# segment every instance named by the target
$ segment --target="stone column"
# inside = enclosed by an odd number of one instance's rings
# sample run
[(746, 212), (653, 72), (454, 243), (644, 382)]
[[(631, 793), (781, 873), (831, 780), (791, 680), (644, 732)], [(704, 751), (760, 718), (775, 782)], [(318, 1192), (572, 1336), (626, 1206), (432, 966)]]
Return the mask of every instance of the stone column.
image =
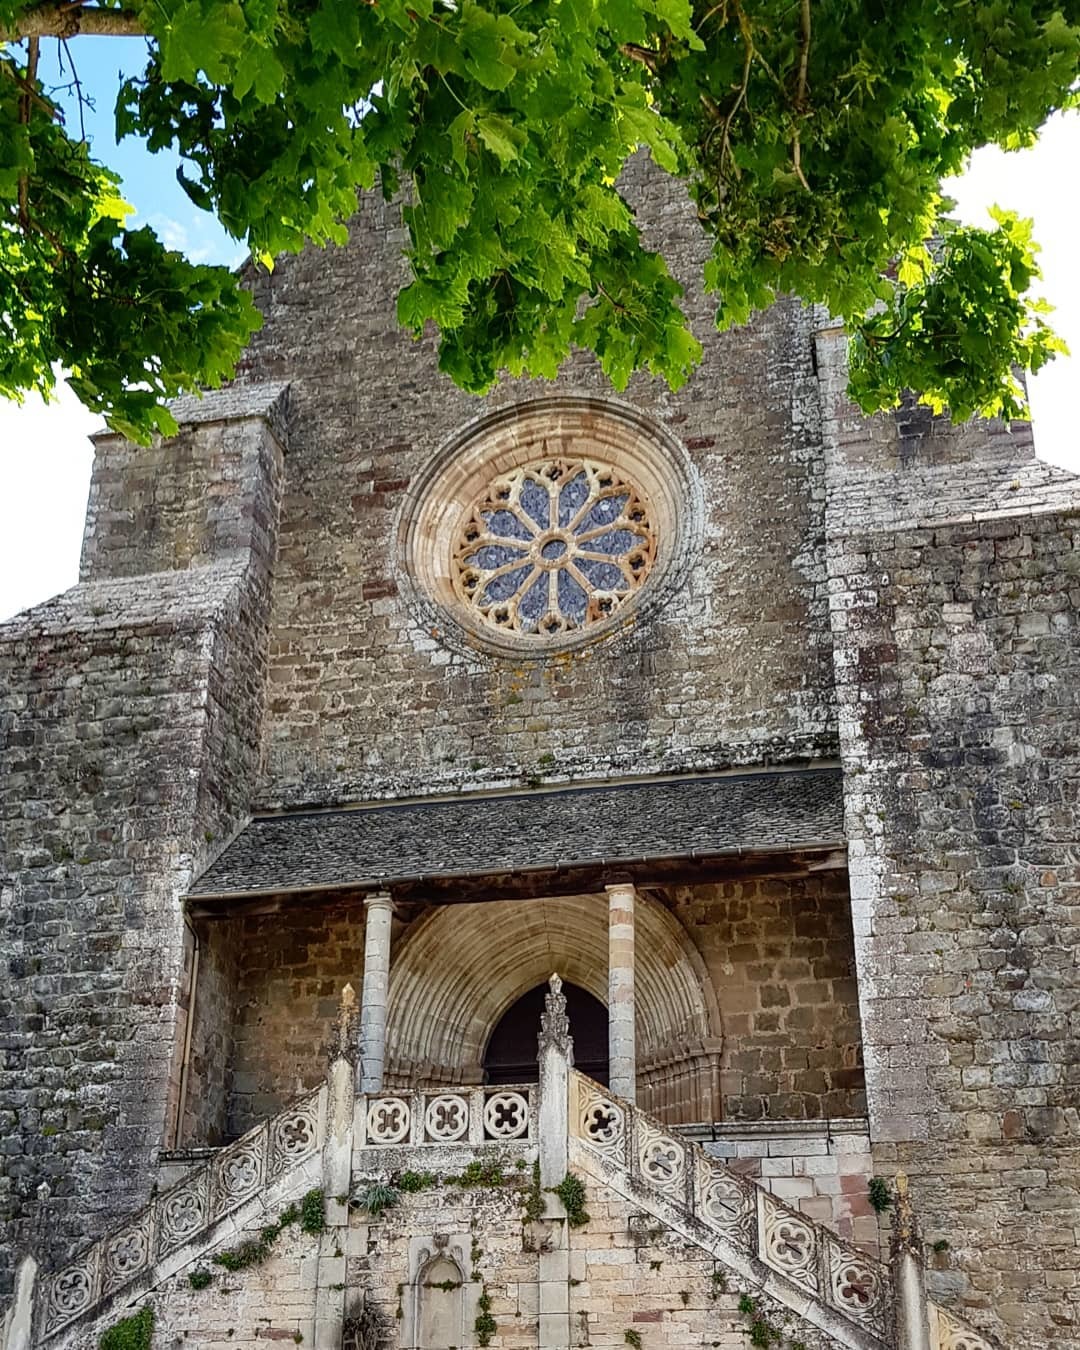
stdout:
[(928, 1308), (920, 1228), (911, 1203), (906, 1174), (902, 1172), (896, 1176), (896, 1201), (893, 1213), (891, 1251), (895, 1297), (896, 1343), (899, 1350), (930, 1350)]
[(609, 977), (608, 981), (610, 1090), (615, 1095), (634, 1102), (636, 1096), (635, 995), (634, 990), (634, 911), (635, 889), (631, 881), (607, 885), (609, 916)]
[(382, 1090), (385, 1054), (385, 1042), (391, 931), (393, 907), (390, 895), (384, 891), (369, 896), (365, 901), (366, 921), (363, 982), (361, 995), (359, 1089), (361, 1093), (377, 1093)]

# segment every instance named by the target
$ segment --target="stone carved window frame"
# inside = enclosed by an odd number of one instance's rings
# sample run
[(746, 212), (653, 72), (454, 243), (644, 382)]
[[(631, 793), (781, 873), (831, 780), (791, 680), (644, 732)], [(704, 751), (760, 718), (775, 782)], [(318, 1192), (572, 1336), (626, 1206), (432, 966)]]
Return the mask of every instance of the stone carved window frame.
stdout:
[(409, 1239), (407, 1277), (405, 1284), (398, 1350), (432, 1350), (419, 1344), (424, 1278), (429, 1269), (441, 1260), (446, 1260), (457, 1267), (461, 1276), (460, 1299), (461, 1321), (459, 1339), (453, 1343), (461, 1350), (470, 1350), (475, 1341), (474, 1324), (479, 1310), (478, 1305), (483, 1282), (471, 1280), (471, 1235), (466, 1233), (436, 1233), (429, 1236), (415, 1236)]
[[(700, 548), (703, 531), (704, 497), (699, 475), (682, 444), (666, 429), (636, 408), (609, 398), (554, 396), (510, 405), (472, 419), (443, 444), (411, 482), (398, 518), (397, 547), (403, 592), (426, 634), (459, 651), (538, 661), (609, 638), (638, 625), (673, 597)], [(540, 460), (604, 461), (624, 475), (645, 497), (656, 550), (647, 577), (611, 614), (572, 631), (548, 637), (501, 631), (486, 623), (462, 602), (452, 572), (461, 523), (493, 479)]]

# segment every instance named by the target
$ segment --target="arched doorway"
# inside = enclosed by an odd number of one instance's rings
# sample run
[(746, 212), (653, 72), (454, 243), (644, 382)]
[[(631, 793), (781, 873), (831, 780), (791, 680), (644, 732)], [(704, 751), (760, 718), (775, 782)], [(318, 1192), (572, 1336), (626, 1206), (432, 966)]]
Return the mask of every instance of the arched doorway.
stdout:
[[(575, 985), (604, 1006), (608, 990), (609, 927), (607, 897), (584, 893), (509, 903), (454, 903), (432, 910), (414, 922), (394, 953), (389, 976), (385, 1084), (388, 1091), (479, 1084), (484, 1078), (486, 1049), (496, 1025), (513, 1003), (558, 973), (567, 987)], [(722, 1034), (718, 1004), (706, 966), (682, 924), (661, 902), (639, 891), (635, 919), (637, 933), (635, 979), (639, 1105), (668, 1124), (720, 1119), (719, 1069)], [(582, 1048), (575, 1044), (575, 1060), (588, 1073)], [(535, 1021), (529, 1055), (536, 1054)], [(606, 1035), (606, 1013), (600, 1021)]]
[[(483, 1058), (484, 1083), (495, 1084), (536, 1082), (538, 1077), (537, 1041), (548, 985), (540, 984), (516, 999), (499, 1019), (489, 1037)], [(571, 982), (563, 985), (572, 1039), (575, 1067), (604, 1085), (608, 1084), (608, 1014), (603, 1004), (590, 992)]]

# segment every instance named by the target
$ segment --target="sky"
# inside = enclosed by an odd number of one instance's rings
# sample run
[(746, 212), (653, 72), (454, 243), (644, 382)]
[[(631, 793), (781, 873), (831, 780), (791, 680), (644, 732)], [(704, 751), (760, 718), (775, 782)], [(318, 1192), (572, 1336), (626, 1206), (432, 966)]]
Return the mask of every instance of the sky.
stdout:
[[(1080, 473), (1080, 399), (1080, 273), (1075, 238), (1080, 212), (1080, 115), (1052, 118), (1034, 149), (1008, 154), (991, 148), (977, 153), (967, 173), (947, 186), (964, 221), (988, 225), (987, 208), (995, 204), (1034, 217), (1044, 277), (1040, 292), (1057, 307), (1051, 321), (1076, 355), (1058, 359), (1032, 380), (1030, 393), (1037, 451), (1042, 458)], [(0, 620), (67, 589), (76, 582), (92, 456), (88, 435), (101, 426), (63, 386), (52, 405), (30, 396), (22, 406), (0, 400)], [(209, 216), (192, 205), (175, 180), (176, 159), (167, 154), (151, 156), (136, 139), (114, 145), (112, 107), (119, 72), (136, 74), (142, 65), (142, 43), (136, 39), (79, 39), (73, 47), (80, 81), (95, 103), (85, 114), (85, 126), (98, 158), (122, 174), (126, 199), (136, 207), (133, 224), (151, 224), (169, 245), (184, 250), (193, 260), (237, 265), (244, 252)], [(61, 69), (51, 42), (42, 51), (42, 78), (59, 86), (70, 81), (70, 70)]]

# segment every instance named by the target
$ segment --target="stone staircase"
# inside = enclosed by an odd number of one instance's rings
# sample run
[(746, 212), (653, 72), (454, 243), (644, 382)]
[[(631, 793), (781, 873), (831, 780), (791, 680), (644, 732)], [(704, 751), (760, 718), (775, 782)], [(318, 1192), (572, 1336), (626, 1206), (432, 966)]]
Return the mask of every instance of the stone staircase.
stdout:
[(574, 1070), (569, 1077), (570, 1164), (619, 1193), (645, 1213), (689, 1242), (705, 1250), (748, 1282), (851, 1350), (998, 1350), (997, 1345), (930, 1300), (926, 1305), (929, 1341), (913, 1342), (896, 1323), (897, 1294), (893, 1267), (842, 1241), (834, 1232), (777, 1200), (772, 1194), (715, 1161), (697, 1144), (678, 1138), (633, 1104), (610, 1095), (603, 1087)]
[[(106, 1314), (116, 1315), (235, 1235), (313, 1187), (338, 1198), (351, 1188), (358, 1163), (366, 1175), (461, 1161), (460, 1150), (512, 1147), (539, 1160), (550, 1179), (568, 1168), (625, 1198), (645, 1220), (660, 1225), (730, 1269), (753, 1295), (767, 1296), (847, 1350), (999, 1350), (999, 1346), (925, 1298), (917, 1229), (912, 1220), (904, 1242), (894, 1236), (894, 1263), (878, 1261), (707, 1155), (701, 1147), (668, 1131), (659, 1121), (571, 1068), (569, 1042), (543, 1047), (541, 1088), (481, 1088), (354, 1096), (352, 1065), (341, 1058), (332, 1064), (328, 1082), (216, 1154), (61, 1269), (35, 1279), (32, 1257), (25, 1260), (15, 1304), (0, 1325), (0, 1350), (63, 1349), (84, 1344)], [(328, 1223), (348, 1226), (347, 1206), (327, 1199)], [(336, 1332), (316, 1329), (316, 1348), (340, 1344), (340, 1309)], [(588, 1227), (574, 1231), (573, 1245), (588, 1247)], [(556, 1346), (541, 1335), (541, 1350), (566, 1350), (567, 1340)]]
[[(31, 1339), (26, 1344), (36, 1346), (52, 1345), (72, 1325), (88, 1323), (110, 1307), (128, 1304), (143, 1290), (150, 1290), (279, 1204), (322, 1184), (321, 1150), (326, 1135), (327, 1089), (325, 1085), (248, 1132), (155, 1199), (116, 1230), (93, 1243), (70, 1264), (39, 1279), (34, 1298)], [(0, 1341), (0, 1350), (12, 1350), (5, 1341)]]

